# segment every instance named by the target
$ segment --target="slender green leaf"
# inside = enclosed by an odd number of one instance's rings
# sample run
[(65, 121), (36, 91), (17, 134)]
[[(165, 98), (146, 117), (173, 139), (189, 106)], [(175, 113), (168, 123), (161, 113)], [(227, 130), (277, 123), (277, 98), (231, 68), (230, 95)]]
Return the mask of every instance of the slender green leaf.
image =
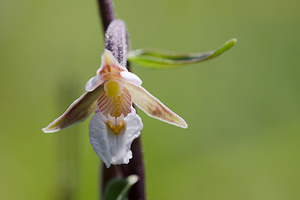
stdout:
[(126, 178), (120, 178), (111, 180), (107, 185), (104, 195), (104, 200), (125, 200), (131, 187), (138, 181), (138, 176), (136, 175), (131, 175)]
[(220, 55), (229, 49), (235, 44), (237, 40), (235, 39), (231, 39), (223, 45), (217, 49), (215, 50), (202, 53), (196, 53), (192, 54), (186, 53), (179, 53), (162, 50), (154, 49), (140, 49), (132, 51), (128, 54), (128, 60), (143, 66), (160, 69), (161, 68), (170, 68), (187, 64), (195, 63), (200, 62), (216, 57)]

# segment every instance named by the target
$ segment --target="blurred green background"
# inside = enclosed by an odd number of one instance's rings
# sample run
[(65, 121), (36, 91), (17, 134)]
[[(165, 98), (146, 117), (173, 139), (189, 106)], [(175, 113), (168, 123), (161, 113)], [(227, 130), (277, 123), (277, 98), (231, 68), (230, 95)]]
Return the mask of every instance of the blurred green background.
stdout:
[[(239, 38), (236, 46), (216, 59), (172, 70), (152, 70), (135, 65), (131, 68), (143, 81), (144, 87), (187, 121), (189, 128), (184, 130), (150, 118), (139, 109), (144, 125), (142, 136), (146, 169), (148, 199), (268, 200), (300, 200), (300, 134), (300, 59), (299, 55), (300, 39), (300, 2), (296, 0), (277, 1), (265, 0), (240, 1), (236, 0), (212, 0), (208, 1), (190, 0), (155, 0), (149, 1), (127, 0), (115, 0), (117, 16), (125, 21), (130, 32), (132, 48), (152, 47), (183, 52), (200, 52), (214, 49), (230, 38)], [(99, 161), (88, 140), (88, 121), (55, 134), (44, 135), (41, 129), (62, 113), (78, 97), (83, 93), (86, 81), (94, 75), (100, 64), (100, 57), (103, 50), (103, 38), (96, 0), (56, 0), (48, 1), (28, 0), (4, 1), (0, 2), (0, 54), (1, 75), (0, 166), (0, 199), (24, 199), (63, 200), (70, 194), (71, 200), (96, 199), (98, 195)]]

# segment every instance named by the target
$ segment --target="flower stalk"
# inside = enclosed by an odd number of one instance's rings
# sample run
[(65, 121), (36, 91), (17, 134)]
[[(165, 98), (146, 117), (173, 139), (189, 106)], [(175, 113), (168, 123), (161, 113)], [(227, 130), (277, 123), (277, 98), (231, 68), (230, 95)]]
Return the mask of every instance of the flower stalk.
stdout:
[(101, 19), (104, 32), (107, 30), (108, 26), (115, 18), (115, 14), (113, 5), (112, 0), (98, 0), (98, 6), (100, 15), (100, 19)]
[[(138, 182), (131, 188), (128, 196), (128, 200), (146, 200), (145, 193), (144, 168), (143, 157), (142, 152), (141, 141), (140, 136), (133, 141), (131, 148), (133, 156), (129, 164), (125, 165), (115, 165), (110, 168), (106, 168), (104, 164), (102, 164), (101, 185), (102, 195), (105, 190), (108, 181), (112, 179), (120, 176), (127, 177), (130, 175), (135, 174), (138, 176)], [(113, 32), (107, 32), (105, 40), (105, 48), (111, 51), (115, 58), (117, 58), (118, 62), (124, 66), (130, 71), (130, 65), (129, 61), (126, 65), (126, 54), (129, 49), (129, 46), (127, 38), (127, 31), (125, 27), (115, 27)], [(106, 32), (109, 25), (114, 19), (115, 15), (112, 0), (98, 0), (98, 4), (104, 33)], [(119, 48), (122, 47), (122, 49)]]

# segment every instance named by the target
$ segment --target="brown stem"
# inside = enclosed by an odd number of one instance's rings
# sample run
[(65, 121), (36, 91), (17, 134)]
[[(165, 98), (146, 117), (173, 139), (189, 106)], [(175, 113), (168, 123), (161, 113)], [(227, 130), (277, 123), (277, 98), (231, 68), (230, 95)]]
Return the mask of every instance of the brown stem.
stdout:
[(98, 6), (100, 13), (100, 19), (101, 17), (104, 33), (107, 30), (108, 26), (115, 18), (114, 7), (112, 1), (113, 0), (98, 0)]
[(141, 145), (141, 136), (133, 141), (131, 148), (133, 155), (133, 157), (127, 165), (121, 165), (121, 168), (124, 175), (126, 177), (132, 174), (134, 174), (138, 175), (139, 179), (137, 183), (131, 188), (129, 193), (128, 200), (144, 200), (146, 199), (145, 194), (145, 179), (144, 174), (143, 155)]
[(105, 190), (107, 184), (111, 179), (118, 178), (122, 177), (122, 172), (121, 174), (120, 167), (117, 165), (111, 165), (111, 167), (107, 169), (104, 163), (102, 163), (102, 167), (100, 164), (100, 171), (102, 168), (102, 174), (100, 176), (101, 183), (99, 183), (101, 186), (102, 196), (102, 198), (104, 194), (103, 193)]

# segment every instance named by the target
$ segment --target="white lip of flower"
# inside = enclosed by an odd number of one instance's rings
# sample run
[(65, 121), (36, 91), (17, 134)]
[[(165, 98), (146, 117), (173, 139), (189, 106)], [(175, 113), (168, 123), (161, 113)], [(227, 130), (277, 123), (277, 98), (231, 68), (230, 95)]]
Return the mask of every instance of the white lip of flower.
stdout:
[(140, 118), (131, 104), (134, 103), (150, 116), (171, 124), (184, 128), (188, 128), (186, 122), (163, 104), (141, 86), (142, 82), (137, 76), (127, 70), (124, 66), (120, 65), (109, 50), (104, 50), (102, 57), (102, 62), (96, 76), (90, 79), (87, 83), (85, 87), (86, 92), (79, 98), (72, 103), (66, 112), (42, 130), (46, 133), (52, 133), (68, 127), (75, 124), (83, 121), (94, 112), (96, 113), (92, 118), (89, 127), (90, 142), (96, 153), (109, 168), (111, 164), (127, 164), (132, 157), (132, 153), (130, 149), (132, 141), (140, 135), (143, 125)]

